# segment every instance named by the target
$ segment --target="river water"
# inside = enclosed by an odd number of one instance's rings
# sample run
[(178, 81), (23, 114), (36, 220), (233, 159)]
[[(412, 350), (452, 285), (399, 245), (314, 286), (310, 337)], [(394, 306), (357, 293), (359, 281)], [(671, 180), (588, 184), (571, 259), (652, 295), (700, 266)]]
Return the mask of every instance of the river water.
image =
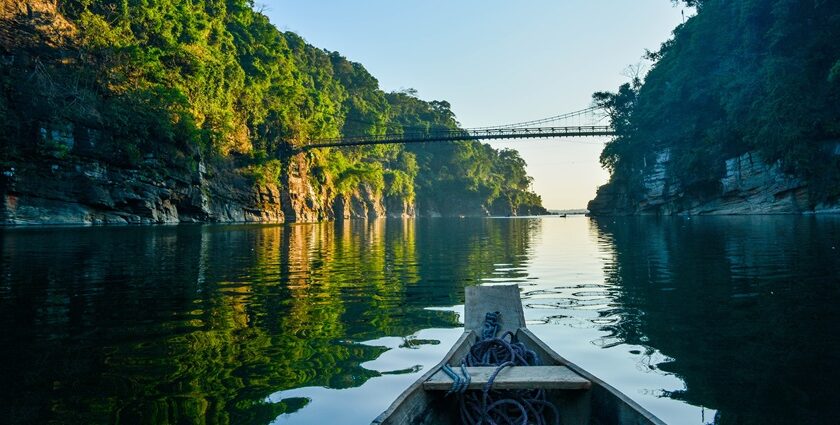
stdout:
[(0, 238), (0, 423), (285, 424), (369, 423), (399, 392), (440, 359), (459, 335), (464, 286), (516, 282), (521, 288), (529, 327), (558, 352), (621, 390), (670, 424), (840, 423), (840, 330), (840, 217), (599, 218), (532, 218), (400, 220), (266, 226), (217, 225), (209, 226), (3, 229)]

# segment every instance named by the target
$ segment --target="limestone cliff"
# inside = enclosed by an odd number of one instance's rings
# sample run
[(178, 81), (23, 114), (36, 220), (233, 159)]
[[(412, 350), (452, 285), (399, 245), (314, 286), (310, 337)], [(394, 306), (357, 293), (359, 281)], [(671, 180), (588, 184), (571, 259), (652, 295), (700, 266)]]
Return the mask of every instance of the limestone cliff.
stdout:
[[(171, 224), (188, 222), (254, 222), (259, 223), (310, 222), (325, 220), (394, 217), (410, 217), (414, 215), (413, 205), (394, 199), (386, 200), (391, 207), (386, 212), (384, 196), (366, 187), (346, 196), (340, 196), (317, 189), (309, 174), (309, 166), (303, 153), (290, 157), (278, 183), (259, 184), (229, 161), (214, 161), (211, 165), (200, 159), (195, 170), (178, 168), (158, 158), (146, 157), (137, 168), (125, 168), (100, 160), (73, 155), (33, 158), (27, 161), (6, 162), (0, 177), (0, 224)], [(71, 150), (79, 147), (72, 136), (44, 129), (51, 139), (61, 139)]]
[[(665, 148), (657, 153), (655, 162), (642, 170), (642, 190), (634, 189), (629, 184), (620, 180), (611, 182), (599, 188), (596, 198), (590, 202), (588, 207), (592, 215), (638, 215), (768, 214), (840, 213), (840, 203), (818, 203), (813, 201), (806, 181), (783, 172), (779, 163), (768, 164), (754, 151), (724, 161), (725, 173), (719, 180), (716, 188), (699, 192), (688, 190), (669, 174), (670, 150)], [(828, 151), (833, 155), (840, 155), (840, 144)]]

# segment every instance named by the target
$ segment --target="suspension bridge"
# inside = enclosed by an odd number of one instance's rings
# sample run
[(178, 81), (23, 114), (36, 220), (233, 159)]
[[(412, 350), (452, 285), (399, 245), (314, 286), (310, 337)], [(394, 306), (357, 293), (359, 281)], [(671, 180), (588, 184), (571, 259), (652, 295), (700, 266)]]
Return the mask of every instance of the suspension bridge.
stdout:
[(515, 139), (601, 136), (615, 135), (615, 131), (611, 126), (602, 124), (607, 115), (598, 106), (541, 119), (523, 122), (494, 126), (452, 130), (420, 130), (408, 128), (404, 132), (397, 134), (365, 135), (310, 140), (302, 144), (298, 149), (307, 150), (319, 148), (353, 146), (393, 144), (429, 143), (474, 140)]

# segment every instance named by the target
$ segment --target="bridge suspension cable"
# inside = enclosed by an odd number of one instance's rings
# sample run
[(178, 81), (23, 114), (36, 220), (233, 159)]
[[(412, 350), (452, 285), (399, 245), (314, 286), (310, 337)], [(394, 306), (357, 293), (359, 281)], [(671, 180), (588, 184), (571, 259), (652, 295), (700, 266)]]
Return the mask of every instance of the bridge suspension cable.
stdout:
[[(568, 120), (574, 118), (578, 118), (586, 116), (593, 118), (597, 116), (596, 112), (601, 110), (602, 108), (595, 106), (546, 118), (522, 122), (507, 124), (493, 126), (477, 127), (470, 128), (470, 130), (498, 129), (503, 128), (516, 128), (533, 127), (548, 123)], [(596, 121), (600, 121), (607, 116), (602, 114), (601, 114)], [(595, 122), (588, 122), (587, 125), (595, 124)]]

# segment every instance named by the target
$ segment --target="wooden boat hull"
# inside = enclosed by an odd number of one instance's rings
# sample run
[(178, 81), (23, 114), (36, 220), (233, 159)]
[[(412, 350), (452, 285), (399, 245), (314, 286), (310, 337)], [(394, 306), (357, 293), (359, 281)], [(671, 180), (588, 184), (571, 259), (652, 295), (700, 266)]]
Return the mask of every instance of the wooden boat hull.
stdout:
[(453, 346), (441, 362), (422, 376), (396, 399), (389, 408), (371, 423), (376, 425), (407, 424), (418, 425), (459, 423), (458, 407), (455, 397), (445, 397), (443, 391), (426, 391), (423, 384), (428, 380), (445, 364), (457, 366), (477, 339), (477, 332), (485, 313), (489, 311), (502, 311), (502, 318), (508, 318), (502, 329), (515, 329), (516, 338), (539, 355), (544, 365), (553, 366), (564, 366), (592, 383), (588, 389), (566, 390), (547, 390), (547, 397), (559, 408), (562, 425), (582, 425), (587, 424), (610, 425), (632, 425), (665, 424), (661, 420), (611, 386), (556, 353), (526, 328), (517, 285), (504, 286), (476, 287), (467, 288), (467, 299), (465, 316), (465, 332)]

